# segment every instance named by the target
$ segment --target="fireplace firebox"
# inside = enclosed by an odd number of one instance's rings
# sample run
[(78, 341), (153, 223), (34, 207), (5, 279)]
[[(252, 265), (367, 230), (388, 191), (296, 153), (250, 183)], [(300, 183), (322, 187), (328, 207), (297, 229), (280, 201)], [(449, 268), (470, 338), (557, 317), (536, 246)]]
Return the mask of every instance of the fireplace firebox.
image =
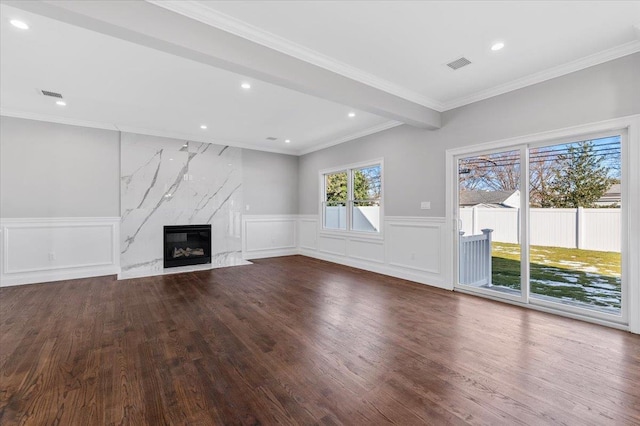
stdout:
[(164, 268), (168, 268), (191, 265), (211, 263), (211, 224), (207, 225), (164, 226)]

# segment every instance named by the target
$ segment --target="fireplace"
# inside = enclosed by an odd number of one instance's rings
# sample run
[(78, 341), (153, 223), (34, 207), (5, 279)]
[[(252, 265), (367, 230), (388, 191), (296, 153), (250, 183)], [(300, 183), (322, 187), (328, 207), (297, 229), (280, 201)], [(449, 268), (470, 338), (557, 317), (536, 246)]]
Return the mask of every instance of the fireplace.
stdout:
[(207, 225), (164, 226), (164, 268), (168, 268), (191, 265), (211, 263), (211, 224)]

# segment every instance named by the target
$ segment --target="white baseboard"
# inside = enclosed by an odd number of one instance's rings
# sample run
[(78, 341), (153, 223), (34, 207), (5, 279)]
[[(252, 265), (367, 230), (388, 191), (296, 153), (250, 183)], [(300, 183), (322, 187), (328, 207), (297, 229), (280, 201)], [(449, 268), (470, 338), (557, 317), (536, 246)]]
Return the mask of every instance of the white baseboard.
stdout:
[(80, 268), (72, 270), (44, 272), (29, 274), (19, 274), (14, 276), (4, 275), (1, 281), (0, 287), (4, 287), (31, 284), (52, 282), (102, 276), (115, 275), (119, 274), (119, 268), (113, 267), (97, 267), (93, 268)]
[(452, 290), (451, 286), (446, 283), (442, 278), (435, 276), (429, 276), (404, 270), (386, 265), (328, 254), (306, 249), (300, 249), (298, 254), (306, 256), (359, 269), (407, 280), (443, 289)]
[(248, 260), (277, 257), (286, 256), (290, 256), (300, 254), (298, 248), (293, 248), (289, 249), (283, 249), (263, 250), (259, 250), (253, 251), (249, 253), (243, 253), (243, 259)]
[(104, 218), (0, 218), (0, 226), (2, 242), (0, 257), (0, 286), (10, 286), (116, 274), (120, 273), (119, 262), (119, 217), (108, 217)]

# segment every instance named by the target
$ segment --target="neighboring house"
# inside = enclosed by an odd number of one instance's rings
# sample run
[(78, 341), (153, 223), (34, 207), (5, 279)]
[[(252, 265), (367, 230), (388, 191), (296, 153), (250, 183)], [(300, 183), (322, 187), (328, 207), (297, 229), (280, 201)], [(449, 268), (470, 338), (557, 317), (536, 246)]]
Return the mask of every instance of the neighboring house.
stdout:
[(615, 205), (619, 206), (621, 202), (621, 184), (614, 184), (594, 203), (598, 206), (611, 206)]
[(519, 190), (507, 191), (493, 191), (471, 190), (464, 190), (460, 192), (459, 199), (459, 206), (463, 208), (477, 207), (496, 208), (519, 208), (520, 204), (520, 194)]

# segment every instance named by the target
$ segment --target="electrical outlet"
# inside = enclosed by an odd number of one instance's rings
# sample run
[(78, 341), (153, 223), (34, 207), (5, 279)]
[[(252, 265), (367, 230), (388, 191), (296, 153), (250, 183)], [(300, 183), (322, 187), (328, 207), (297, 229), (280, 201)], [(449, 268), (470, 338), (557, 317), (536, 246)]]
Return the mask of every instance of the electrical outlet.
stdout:
[(55, 252), (49, 252), (48, 256), (49, 260), (50, 261), (54, 261), (56, 260), (56, 256)]
[(423, 209), (430, 209), (431, 207), (430, 201), (422, 201), (420, 205), (420, 208)]
[(250, 205), (247, 204), (245, 208), (246, 211), (249, 211), (250, 209)]

